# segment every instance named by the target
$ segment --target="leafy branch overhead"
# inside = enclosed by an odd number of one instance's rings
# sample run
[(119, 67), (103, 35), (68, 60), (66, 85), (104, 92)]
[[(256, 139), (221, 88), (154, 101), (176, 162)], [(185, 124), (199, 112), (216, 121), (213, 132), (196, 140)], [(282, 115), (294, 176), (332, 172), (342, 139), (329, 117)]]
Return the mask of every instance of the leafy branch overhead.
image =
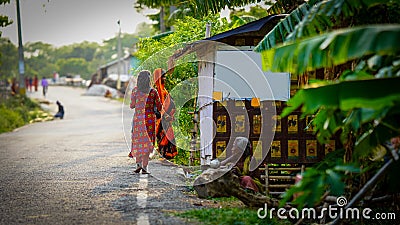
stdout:
[[(333, 30), (334, 28), (343, 26), (343, 21), (347, 20), (351, 21), (356, 14), (378, 5), (383, 4), (389, 5), (394, 4), (393, 1), (379, 0), (328, 0), (324, 1), (318, 0), (312, 0), (301, 5), (294, 10), (290, 12), (290, 14), (273, 28), (256, 47), (255, 51), (259, 52), (267, 50), (274, 47), (278, 44), (283, 42), (284, 43), (309, 37), (322, 34), (325, 32)], [(363, 21), (353, 21), (354, 24), (363, 23)]]
[[(13, 23), (12, 19), (11, 21), (10, 18), (6, 15), (1, 15), (0, 13), (0, 27), (5, 27)], [(10, 0), (0, 0), (0, 6), (7, 4), (11, 3), (10, 2)], [(2, 33), (0, 30), (0, 38)]]
[(384, 55), (393, 55), (400, 50), (400, 45), (397, 44), (400, 39), (400, 25), (371, 25), (367, 26), (337, 30), (317, 36), (305, 39), (301, 41), (287, 44), (268, 50), (262, 52), (263, 66), (264, 70), (281, 71), (286, 71), (298, 74), (320, 68), (343, 64), (349, 61), (373, 54)]
[[(289, 106), (283, 111), (282, 116), (286, 116), (295, 110), (300, 107), (304, 115), (311, 115), (316, 114), (312, 123), (315, 126), (318, 140), (323, 143), (327, 141), (339, 130), (350, 130), (357, 133), (363, 125), (375, 121), (377, 126), (383, 121), (388, 120), (392, 120), (391, 117), (396, 115), (397, 109), (400, 102), (400, 77), (394, 77), (392, 78), (372, 79), (364, 80), (344, 81), (326, 85), (326, 83), (314, 84), (309, 87), (298, 91), (294, 97), (289, 100)], [(375, 141), (376, 145), (371, 145), (372, 149), (380, 143), (384, 143), (389, 137), (397, 135), (400, 130), (394, 128), (389, 133)], [(367, 149), (360, 149), (362, 151), (368, 152)], [(359, 149), (356, 145), (356, 154)]]

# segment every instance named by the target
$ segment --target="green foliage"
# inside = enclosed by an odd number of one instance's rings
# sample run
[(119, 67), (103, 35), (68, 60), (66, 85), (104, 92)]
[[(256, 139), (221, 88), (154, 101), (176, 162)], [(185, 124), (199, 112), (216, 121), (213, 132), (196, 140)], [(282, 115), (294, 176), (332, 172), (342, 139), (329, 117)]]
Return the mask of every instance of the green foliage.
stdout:
[[(88, 79), (99, 67), (116, 59), (117, 53), (117, 46), (118, 38), (115, 37), (104, 41), (102, 44), (84, 41), (80, 43), (59, 47), (57, 48), (49, 44), (41, 42), (26, 43), (24, 46), (25, 66), (25, 76), (30, 77), (36, 75), (40, 77), (52, 77), (53, 72), (57, 72), (62, 76), (69, 74), (73, 75), (80, 74), (83, 78)], [(17, 47), (7, 39), (1, 37), (0, 42), (0, 48), (1, 52), (0, 59), (0, 78), (9, 78), (18, 76), (18, 58)], [(124, 52), (129, 51), (136, 46), (134, 45), (139, 41), (139, 37), (149, 34), (149, 27), (142, 25), (136, 34), (121, 34), (121, 45)]]
[(70, 74), (72, 75), (76, 74), (80, 74), (85, 75), (85, 78), (88, 78), (89, 71), (88, 70), (88, 64), (86, 60), (82, 58), (69, 58), (65, 59), (58, 59), (56, 63), (60, 69), (60, 71), (61, 71), (65, 72), (60, 75), (65, 76)]
[(16, 128), (24, 125), (25, 123), (22, 117), (18, 112), (8, 108), (3, 105), (0, 105), (0, 133), (7, 132), (12, 130)]
[(396, 54), (400, 49), (397, 43), (400, 38), (400, 25), (371, 25), (370, 26), (342, 29), (344, 30), (337, 30), (310, 38), (305, 39), (300, 42), (296, 42), (262, 52), (263, 60), (263, 66), (265, 70), (280, 71), (286, 71), (299, 74), (320, 68), (343, 64), (349, 61), (373, 54), (384, 55)]
[[(6, 15), (0, 15), (0, 27), (5, 27), (11, 24), (12, 24), (13, 21), (9, 19), (10, 18)], [(0, 5), (10, 4), (10, 0), (0, 0)], [(2, 32), (0, 30), (0, 38)]]
[[(0, 15), (0, 27), (5, 27), (13, 23), (12, 22), (8, 17), (9, 16)], [(0, 35), (1, 37), (1, 32)]]
[(24, 58), (25, 66), (25, 77), (31, 77), (36, 76), (40, 77), (44, 76), (51, 77), (55, 71), (59, 71), (59, 66), (55, 65), (53, 56), (56, 50), (52, 45), (41, 42), (36, 42), (32, 43), (28, 42), (24, 47), (24, 51), (25, 59)]
[[(359, 25), (382, 23), (398, 23), (400, 13), (399, 8), (399, 4), (393, 1), (379, 0), (330, 0), (328, 1), (314, 0), (301, 5), (294, 10), (271, 31), (264, 38), (254, 50), (258, 52), (264, 51), (274, 47), (279, 43), (284, 42), (284, 43), (322, 34), (335, 28)], [(378, 7), (382, 7), (379, 14), (375, 16), (370, 15), (376, 13)], [(345, 20), (351, 21), (350, 23)]]
[[(160, 39), (156, 39), (150, 38), (141, 39), (138, 46), (139, 50), (135, 55), (142, 61), (144, 61), (151, 57), (156, 52), (158, 57), (164, 57), (164, 56), (160, 54), (160, 50), (165, 50), (169, 48), (174, 48), (173, 50), (179, 49), (176, 47), (181, 47), (183, 43), (189, 43), (195, 41), (200, 40), (204, 38), (207, 21), (212, 23), (212, 35), (223, 32), (227, 30), (232, 28), (226, 20), (220, 20), (218, 16), (214, 15), (210, 15), (201, 20), (190, 17), (186, 17), (183, 19), (176, 21), (175, 26), (175, 31), (171, 34), (165, 37)], [(163, 60), (159, 60), (159, 64), (154, 66), (154, 68), (160, 67), (165, 68), (167, 62), (165, 59), (172, 55), (172, 54), (165, 56)]]
[[(322, 107), (332, 108), (333, 110), (339, 109), (343, 111), (347, 111), (356, 108), (362, 108), (366, 109), (360, 122), (364, 123), (378, 116), (387, 106), (394, 106), (400, 100), (400, 91), (396, 88), (400, 83), (400, 77), (395, 77), (393, 78), (387, 78), (334, 82), (334, 84), (325, 84), (325, 82), (320, 86), (316, 83), (311, 87), (300, 90), (296, 96), (289, 100), (290, 106), (286, 108), (281, 116), (286, 116), (300, 105), (304, 114), (312, 114)], [(374, 89), (374, 93), (370, 91)]]
[[(173, 124), (173, 128), (174, 128), (177, 145), (179, 149), (179, 154), (172, 160), (175, 164), (189, 166), (195, 166), (199, 165), (199, 161), (190, 162), (190, 152), (191, 148), (190, 143), (192, 141), (191, 136), (191, 131), (193, 128), (192, 115), (187, 112), (194, 112), (193, 102), (194, 100), (192, 99), (182, 106), (177, 108), (177, 112), (180, 112), (177, 115), (177, 120)], [(195, 158), (200, 158), (199, 151), (193, 153)]]
[[(103, 44), (97, 48), (95, 53), (94, 56), (95, 59), (102, 59), (106, 62), (109, 62), (116, 59), (117, 54), (118, 36), (117, 36), (104, 41), (103, 40)], [(141, 30), (139, 30), (137, 34), (132, 34), (122, 33), (121, 36), (121, 47), (123, 51), (128, 51), (132, 52), (132, 50), (139, 41), (140, 37), (143, 37), (147, 31), (147, 29), (152, 29), (150, 28), (145, 26), (141, 26)]]
[[(277, 71), (289, 71), (295, 73), (301, 73), (319, 68), (329, 67), (342, 64), (357, 59), (359, 63), (355, 70), (343, 73), (338, 83), (326, 82), (314, 83), (307, 88), (298, 92), (289, 102), (289, 106), (283, 113), (283, 117), (301, 106), (304, 115), (316, 114), (312, 123), (316, 126), (317, 137), (320, 142), (324, 142), (339, 131), (342, 132), (342, 141), (347, 143), (349, 135), (356, 135), (355, 156), (367, 156), (379, 145), (399, 133), (396, 117), (398, 110), (395, 106), (400, 98), (398, 90), (399, 78), (385, 78), (399, 75), (399, 50), (397, 42), (400, 36), (400, 29), (398, 25), (381, 24), (336, 30), (322, 34), (318, 33), (329, 31), (333, 25), (329, 20), (323, 25), (319, 18), (329, 18), (342, 19), (355, 15), (364, 9), (375, 9), (382, 5), (390, 6), (386, 11), (400, 7), (392, 2), (375, 0), (371, 1), (358, 1), (332, 0), (315, 3), (309, 10), (305, 7), (302, 21), (286, 30), (288, 35), (282, 37), (284, 41), (296, 40), (263, 52), (263, 60), (267, 68)], [(369, 20), (358, 19), (357, 23), (362, 24)], [(384, 18), (376, 18), (375, 21), (384, 21)], [(263, 43), (259, 45), (259, 50), (264, 49)], [(316, 36), (309, 38), (304, 38), (308, 36)], [(292, 21), (289, 17), (286, 21)], [(336, 24), (341, 22), (337, 19)], [(275, 35), (266, 36), (271, 38)]]
[(141, 9), (145, 7), (154, 8), (158, 8), (162, 6), (165, 6), (178, 5), (182, 2), (181, 1), (175, 0), (137, 0), (135, 4), (135, 8)]
[[(165, 27), (165, 31), (170, 31), (173, 25), (175, 25), (175, 21), (179, 19), (184, 19), (185, 16), (194, 16), (193, 11), (189, 6), (189, 2), (184, 1), (170, 0), (156, 0), (158, 1), (150, 0), (138, 0), (135, 4), (136, 11), (141, 11), (147, 7), (154, 9), (160, 9), (158, 13), (153, 14), (146, 16), (153, 21), (152, 25), (154, 30), (158, 31), (162, 30), (161, 25), (162, 21)], [(161, 17), (161, 8), (162, 8), (163, 12), (164, 17)]]
[(283, 42), (288, 35), (292, 32), (297, 24), (301, 22), (302, 18), (307, 14), (310, 7), (307, 3), (304, 3), (294, 10), (284, 19), (275, 26), (262, 40), (255, 48), (255, 51), (259, 52), (272, 48), (278, 44), (279, 43)]
[[(307, 14), (302, 20), (295, 28), (286, 39), (286, 41), (292, 41), (301, 38), (303, 38), (320, 34), (321, 32), (325, 32), (333, 29), (334, 25), (337, 27), (344, 23), (343, 18), (350, 18), (363, 11), (367, 11), (369, 8), (382, 3), (387, 3), (387, 0), (367, 0), (369, 1), (361, 0), (332, 0), (330, 1), (314, 1), (313, 6)], [(357, 21), (357, 19), (352, 22), (355, 24), (361, 24), (365, 23), (365, 18), (361, 18), (363, 19)], [(342, 18), (335, 21), (330, 18)]]
[(249, 12), (248, 12), (244, 9), (236, 9), (231, 11), (230, 16), (231, 22), (235, 27), (240, 26), (245, 24), (267, 16), (268, 14), (266, 10), (260, 6), (255, 6), (250, 8)]
[(343, 81), (327, 85), (323, 84), (320, 86), (314, 83), (314, 87), (301, 90), (292, 98), (288, 102), (289, 106), (283, 111), (282, 116), (286, 116), (299, 107), (300, 107), (304, 115), (312, 115), (316, 113), (314, 120), (312, 122), (316, 129), (317, 137), (320, 142), (325, 142), (338, 131), (345, 131), (343, 143), (347, 141), (345, 137), (350, 132), (357, 135), (355, 153), (355, 157), (368, 156), (379, 145), (383, 144), (390, 138), (400, 134), (400, 127), (398, 119), (399, 114), (400, 92), (398, 88), (400, 84), (400, 77), (392, 78), (367, 79)]
[(233, 224), (238, 225), (268, 224), (272, 225), (273, 224), (292, 224), (288, 221), (278, 221), (275, 219), (269, 219), (269, 215), (266, 219), (259, 219), (257, 215), (257, 210), (255, 210), (244, 208), (214, 208), (210, 209), (190, 210), (181, 213), (177, 213), (174, 215), (184, 218), (188, 220), (192, 219), (196, 219), (198, 221), (202, 224), (219, 225), (229, 225)]
[[(338, 151), (334, 156), (328, 157), (321, 165), (306, 170), (303, 180), (285, 194), (284, 202), (290, 199), (294, 193), (301, 193), (294, 201), (300, 207), (307, 206), (313, 206), (319, 202), (322, 195), (327, 192), (336, 195), (344, 194), (346, 172), (355, 172), (357, 167), (347, 161), (359, 162), (358, 167), (369, 168), (369, 172), (374, 172), (381, 164), (380, 160), (385, 156), (386, 151), (384, 147), (391, 138), (400, 134), (400, 94), (399, 87), (400, 83), (399, 52), (398, 41), (400, 37), (400, 30), (398, 18), (388, 17), (386, 13), (391, 12), (395, 15), (400, 15), (399, 4), (392, 1), (370, 0), (372, 1), (327, 0), (329, 1), (310, 1), (301, 6), (282, 21), (269, 33), (255, 50), (262, 51), (263, 61), (265, 67), (274, 71), (288, 71), (300, 75), (305, 72), (321, 68), (339, 67), (351, 69), (341, 73), (338, 80), (314, 82), (297, 92), (295, 96), (289, 100), (287, 108), (283, 111), (282, 116), (286, 116), (298, 108), (302, 110), (303, 116), (310, 115), (314, 116), (312, 123), (319, 142), (323, 143), (335, 136), (340, 134), (341, 140), (347, 151)], [(378, 162), (377, 167), (371, 167), (376, 164), (370, 160)], [(389, 179), (389, 184), (394, 184), (393, 179)], [(353, 182), (356, 177), (349, 177)], [(279, 41), (284, 44), (278, 45)]]
[(191, 0), (190, 3), (192, 8), (196, 15), (204, 16), (209, 14), (210, 12), (214, 14), (218, 13), (226, 7), (232, 9), (235, 7), (242, 7), (249, 4), (254, 3), (259, 1), (251, 0), (241, 0), (221, 1), (209, 0), (205, 1), (195, 0)]
[(0, 39), (0, 78), (2, 79), (14, 77), (18, 74), (18, 51), (16, 46), (11, 43), (9, 39), (1, 38)]
[(28, 97), (24, 96), (17, 95), (12, 97), (5, 100), (0, 103), (0, 133), (11, 131), (28, 123), (37, 118), (42, 117), (43, 112), (40, 109), (38, 104), (34, 102), (30, 99)]
[[(278, 1), (273, 2), (275, 3), (267, 2), (266, 0), (265, 4), (270, 4), (270, 6), (268, 9), (268, 13), (271, 14), (281, 14), (290, 13), (294, 10), (299, 7), (299, 3), (300, 4), (304, 1), (292, 0), (280, 0)], [(310, 0), (309, 2), (311, 2)]]
[[(154, 29), (151, 25), (152, 24), (148, 24), (145, 22), (141, 22), (143, 23), (138, 24), (135, 31), (138, 37), (137, 36), (137, 41), (139, 41), (139, 38), (148, 37), (149, 37), (155, 34), (155, 30)], [(128, 44), (127, 46), (129, 46)]]
[[(258, 19), (268, 15), (266, 9), (259, 6), (251, 6), (249, 12), (245, 11), (243, 7), (249, 3), (256, 3), (260, 1), (196, 1), (174, 1), (176, 0), (168, 1), (140, 0), (136, 2), (135, 8), (136, 8), (140, 11), (144, 9), (144, 6), (151, 8), (159, 8), (163, 7), (164, 13), (165, 14), (164, 19), (166, 27), (166, 30), (170, 30), (172, 26), (176, 26), (177, 20), (181, 20), (188, 16), (198, 19), (206, 19), (211, 13), (216, 15), (227, 6), (231, 11), (230, 19), (232, 20), (232, 25), (241, 25)], [(160, 13), (148, 16), (151, 20), (155, 21), (154, 26), (156, 30), (160, 30)]]
[[(105, 57), (108, 57), (109, 62), (111, 59), (111, 55), (116, 53), (116, 50), (109, 50), (110, 52), (106, 55), (104, 49), (108, 47), (108, 45), (101, 46), (97, 43), (93, 43), (85, 41), (84, 42), (77, 44), (68, 45), (57, 48), (47, 48), (43, 51), (47, 52), (50, 64), (47, 61), (46, 67), (42, 69), (40, 74), (48, 77), (54, 73), (54, 72), (58, 72), (61, 76), (72, 75), (80, 74), (84, 79), (89, 79), (92, 74), (97, 70), (100, 65), (106, 63)], [(41, 55), (39, 55), (35, 58), (37, 58)]]

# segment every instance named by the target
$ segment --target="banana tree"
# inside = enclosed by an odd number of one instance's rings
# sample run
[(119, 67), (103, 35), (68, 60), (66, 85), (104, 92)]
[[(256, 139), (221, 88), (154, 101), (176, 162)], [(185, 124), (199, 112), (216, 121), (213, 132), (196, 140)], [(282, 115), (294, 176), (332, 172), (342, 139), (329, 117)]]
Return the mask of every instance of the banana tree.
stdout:
[(160, 31), (162, 33), (166, 32), (167, 26), (170, 26), (174, 24), (170, 21), (170, 18), (174, 18), (175, 17), (179, 14), (183, 15), (183, 14), (187, 15), (189, 13), (183, 13), (181, 12), (186, 12), (186, 8), (187, 6), (186, 2), (184, 2), (176, 0), (139, 0), (135, 2), (135, 8), (139, 11), (145, 8), (160, 9), (160, 12), (156, 15), (149, 15), (149, 18), (155, 21), (158, 21), (159, 25), (159, 27), (157, 27)]
[[(351, 62), (347, 70), (341, 73), (339, 80), (314, 82), (298, 92), (290, 101), (282, 116), (286, 116), (295, 109), (301, 108), (303, 115), (314, 115), (313, 125), (315, 126), (318, 139), (322, 143), (334, 135), (341, 133), (342, 141), (346, 147), (345, 158), (360, 165), (367, 166), (371, 164), (371, 160), (379, 161), (384, 157), (391, 157), (384, 146), (389, 146), (388, 142), (391, 138), (400, 135), (400, 88), (400, 48), (397, 43), (400, 38), (400, 30), (399, 19), (388, 21), (387, 15), (383, 14), (378, 18), (373, 18), (380, 23), (376, 25), (369, 24), (369, 18), (363, 18), (359, 17), (365, 10), (372, 13), (383, 8), (399, 17), (400, 13), (400, 4), (394, 1), (366, 0), (329, 0), (325, 1), (311, 1), (300, 6), (279, 23), (262, 41), (256, 48), (262, 55), (263, 65), (266, 70), (279, 71), (289, 71), (295, 74), (301, 74), (321, 68), (329, 68)], [(344, 193), (344, 185), (336, 185), (343, 180), (345, 173), (333, 170), (334, 166), (330, 168), (324, 168), (323, 172), (318, 172), (314, 169), (305, 175), (306, 179), (293, 189), (287, 192), (285, 201), (296, 191), (304, 191), (303, 197), (296, 199), (300, 205), (317, 203), (324, 191), (310, 192), (307, 199), (307, 188), (315, 186), (316, 181), (321, 189), (338, 195)], [(359, 18), (351, 23), (345, 22), (353, 17)], [(395, 179), (388, 179), (392, 183), (396, 183)], [(349, 167), (345, 167), (348, 171), (352, 171)], [(391, 169), (385, 166), (386, 171)], [(328, 180), (332, 182), (323, 183)]]

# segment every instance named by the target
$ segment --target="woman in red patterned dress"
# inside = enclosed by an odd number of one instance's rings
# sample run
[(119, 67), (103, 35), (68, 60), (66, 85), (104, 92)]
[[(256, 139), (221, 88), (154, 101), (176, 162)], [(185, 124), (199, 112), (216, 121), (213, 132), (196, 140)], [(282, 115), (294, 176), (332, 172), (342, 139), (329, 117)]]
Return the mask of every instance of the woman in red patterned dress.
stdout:
[(130, 107), (131, 109), (135, 108), (135, 112), (133, 118), (132, 141), (131, 155), (136, 158), (137, 167), (134, 173), (138, 173), (142, 170), (142, 174), (149, 174), (147, 166), (149, 159), (149, 154), (154, 150), (155, 132), (155, 123), (156, 119), (155, 112), (155, 107), (160, 113), (162, 107), (158, 93), (156, 90), (150, 87), (150, 80), (151, 72), (144, 70), (138, 74), (137, 86), (132, 90)]

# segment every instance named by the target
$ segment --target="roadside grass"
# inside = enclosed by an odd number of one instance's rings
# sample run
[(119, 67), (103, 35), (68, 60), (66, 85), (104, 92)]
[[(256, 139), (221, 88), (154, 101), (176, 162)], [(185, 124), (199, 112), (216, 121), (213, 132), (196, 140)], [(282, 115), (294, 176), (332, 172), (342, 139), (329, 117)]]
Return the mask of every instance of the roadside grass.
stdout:
[(262, 219), (258, 218), (256, 209), (243, 208), (239, 207), (240, 208), (235, 207), (233, 208), (217, 208), (199, 209), (186, 211), (182, 213), (177, 213), (176, 216), (181, 217), (187, 219), (195, 219), (202, 224), (217, 225), (229, 225), (233, 224), (238, 225), (250, 225), (263, 224), (268, 225), (293, 224), (287, 221), (279, 221), (276, 219), (269, 219), (269, 217)]
[(208, 199), (218, 203), (217, 206), (218, 207), (208, 208), (189, 210), (184, 212), (178, 212), (174, 213), (175, 216), (194, 222), (193, 220), (201, 224), (214, 225), (276, 225), (280, 225), (293, 224), (288, 221), (278, 220), (274, 218), (270, 220), (268, 216), (264, 219), (260, 219), (257, 215), (257, 210), (259, 209), (248, 208), (235, 197), (225, 197), (221, 198), (216, 198)]
[(45, 121), (52, 120), (53, 116), (46, 112), (41, 109), (38, 103), (25, 96), (16, 95), (18, 96), (13, 96), (1, 101), (0, 104), (0, 133), (8, 132), (13, 130), (19, 127), (21, 127), (29, 123)]

